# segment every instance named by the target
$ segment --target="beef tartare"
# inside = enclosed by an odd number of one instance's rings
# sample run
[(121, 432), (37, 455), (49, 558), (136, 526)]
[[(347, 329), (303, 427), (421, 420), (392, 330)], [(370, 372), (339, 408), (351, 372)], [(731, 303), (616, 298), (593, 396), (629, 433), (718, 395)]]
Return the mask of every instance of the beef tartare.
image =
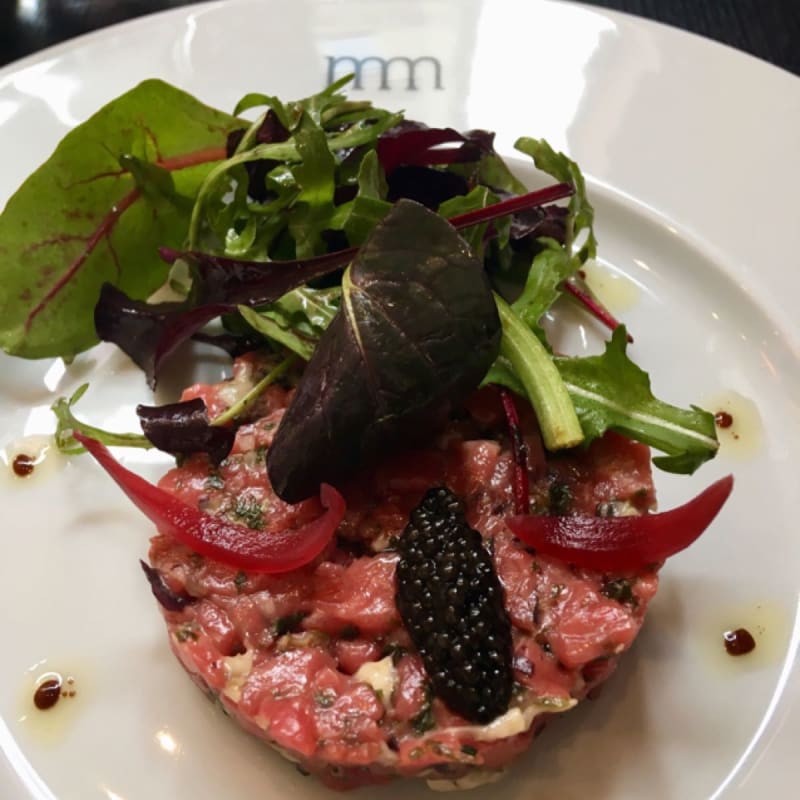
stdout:
[[(494, 389), (475, 392), (428, 448), (392, 456), (340, 487), (348, 509), (334, 539), (320, 557), (296, 571), (278, 575), (248, 573), (202, 557), (167, 534), (154, 537), (150, 552), (151, 580), (178, 602), (161, 602), (172, 648), (193, 680), (216, 699), (239, 724), (333, 788), (349, 788), (402, 776), (426, 778), (434, 788), (462, 788), (498, 778), (505, 766), (526, 749), (551, 715), (571, 709), (614, 671), (618, 658), (635, 639), (659, 582), (654, 569), (615, 575), (575, 567), (530, 551), (509, 532), (504, 520), (514, 512), (512, 451), (499, 397)], [(396, 604), (398, 548), (414, 508), (431, 487), (445, 487), (460, 499), (467, 524), (479, 533), (501, 585), (511, 632), (513, 682), (507, 710), (483, 724), (461, 717), (438, 696)], [(238, 431), (231, 454), (216, 468), (204, 454), (191, 457), (165, 475), (159, 486), (193, 506), (267, 532), (302, 525), (320, 513), (316, 498), (289, 506), (271, 490), (264, 457), (293, 393), (290, 382), (269, 387)], [(648, 448), (611, 432), (581, 450), (545, 457), (532, 412), (522, 408), (522, 431), (530, 453), (530, 506), (536, 514), (621, 516), (651, 511), (655, 503)], [(203, 398), (211, 416), (223, 412), (265, 372), (261, 358), (249, 355), (236, 360), (233, 379), (217, 385), (194, 385), (182, 399)]]

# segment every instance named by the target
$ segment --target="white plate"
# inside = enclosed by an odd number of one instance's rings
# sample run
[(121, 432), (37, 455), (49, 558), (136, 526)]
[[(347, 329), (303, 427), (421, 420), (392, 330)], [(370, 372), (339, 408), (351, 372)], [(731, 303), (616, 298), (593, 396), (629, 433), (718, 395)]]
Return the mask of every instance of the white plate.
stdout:
[[(496, 129), (503, 153), (519, 134), (543, 136), (575, 157), (588, 173), (599, 216), (598, 231), (605, 268), (635, 284), (636, 303), (623, 315), (637, 339), (632, 353), (652, 374), (656, 392), (676, 403), (711, 402), (735, 392), (752, 400), (762, 423), (748, 422), (738, 444), (690, 480), (657, 474), (663, 507), (677, 503), (728, 470), (736, 473), (735, 496), (700, 543), (668, 564), (645, 630), (601, 698), (559, 720), (491, 793), (500, 797), (621, 798), (787, 797), (796, 780), (796, 743), (800, 734), (800, 682), (797, 665), (800, 546), (796, 522), (800, 441), (800, 374), (796, 299), (800, 293), (797, 187), (800, 183), (800, 80), (752, 58), (662, 26), (581, 6), (548, 2), (309, 0), (290, 3), (241, 0), (176, 10), (87, 36), (0, 70), (0, 204), (52, 149), (65, 130), (146, 76), (162, 77), (225, 109), (248, 90), (302, 97), (324, 85), (331, 58), (422, 58), (412, 78), (401, 60), (389, 66), (388, 88), (380, 88), (380, 62), (364, 63), (362, 95), (432, 123)], [(0, 662), (0, 796), (78, 800), (328, 797), (329, 793), (234, 728), (191, 685), (167, 649), (162, 623), (135, 560), (146, 553), (149, 526), (86, 458), (67, 464), (52, 458), (27, 484), (0, 472), (3, 658)], [(88, 378), (93, 387), (82, 408), (100, 426), (128, 426), (134, 404), (148, 393), (122, 357), (103, 348), (81, 357), (66, 372), (58, 361), (30, 363), (0, 357), (0, 445), (52, 429), (48, 404)], [(74, 673), (79, 694), (45, 715), (28, 712), (31, 677), (48, 668)], [(755, 655), (738, 662), (722, 655), (721, 632), (732, 624), (750, 626), (760, 639)], [(416, 786), (394, 785), (368, 794), (383, 799), (428, 796)], [(127, 461), (152, 478), (163, 467), (127, 453)]]

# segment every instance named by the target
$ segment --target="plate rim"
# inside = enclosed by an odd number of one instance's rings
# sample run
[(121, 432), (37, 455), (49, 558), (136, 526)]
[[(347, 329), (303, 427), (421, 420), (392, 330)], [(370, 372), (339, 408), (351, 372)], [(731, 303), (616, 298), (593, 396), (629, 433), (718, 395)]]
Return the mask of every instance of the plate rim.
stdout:
[[(244, 6), (254, 4), (254, 0), (208, 0), (196, 4), (161, 10), (90, 32), (24, 57), (0, 68), (0, 100), (4, 88), (14, 74), (48, 61), (68, 56), (77, 49), (108, 44), (108, 40), (136, 29), (158, 24), (166, 18), (185, 19), (191, 14), (234, 5)], [(800, 78), (789, 71), (718, 41), (656, 21), (630, 14), (580, 3), (569, 2), (568, 4), (613, 20), (623, 20), (626, 26), (657, 31), (656, 38), (663, 36), (692, 40), (704, 50), (717, 50), (752, 68), (766, 68), (766, 72), (798, 79), (792, 84), (800, 107)], [(794, 695), (776, 713), (769, 725), (784, 725), (791, 716), (795, 728), (800, 731), (800, 678), (798, 671), (797, 655), (800, 644), (800, 615), (795, 620), (792, 643), (787, 654), (785, 689)], [(672, 215), (666, 214), (617, 188), (600, 176), (593, 180), (607, 190), (624, 199), (643, 205), (663, 219), (672, 219)], [(787, 336), (789, 346), (799, 348), (800, 326), (795, 317), (794, 326), (788, 318), (781, 321), (781, 329)], [(712, 253), (725, 252), (706, 239), (693, 236), (688, 243), (693, 247), (710, 248)], [(0, 761), (0, 779), (9, 763), (4, 756)], [(758, 304), (763, 308), (770, 303), (759, 295)], [(317, 3), (333, 5), (333, 0), (316, 0)], [(34, 796), (55, 800), (51, 793)], [(540, 0), (548, 5), (562, 5), (552, 0)], [(726, 790), (727, 784), (719, 787), (716, 797)], [(15, 771), (8, 774), (13, 778), (20, 781), (19, 774)], [(0, 717), (0, 739), (5, 722)], [(682, 226), (681, 234), (685, 235), (689, 232)], [(732, 772), (729, 782), (738, 777)], [(793, 652), (795, 664), (789, 664)], [(684, 221), (677, 219), (679, 225)]]

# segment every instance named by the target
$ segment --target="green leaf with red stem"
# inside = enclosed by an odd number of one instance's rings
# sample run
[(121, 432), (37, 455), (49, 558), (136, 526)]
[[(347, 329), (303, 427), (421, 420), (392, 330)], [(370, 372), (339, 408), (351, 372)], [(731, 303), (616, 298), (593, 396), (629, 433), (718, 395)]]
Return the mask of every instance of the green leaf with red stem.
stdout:
[[(13, 194), (0, 218), (0, 255), (3, 279), (0, 283), (0, 348), (23, 357), (72, 356), (97, 342), (91, 313), (103, 282), (111, 282), (133, 298), (145, 298), (163, 283), (168, 270), (157, 254), (157, 245), (181, 246), (187, 229), (190, 201), (213, 164), (225, 157), (224, 145), (228, 131), (238, 124), (235, 118), (202, 104), (189, 95), (161, 81), (149, 80), (113, 101), (66, 135), (49, 159)], [(173, 177), (167, 191), (154, 191), (157, 172), (146, 165), (155, 165)]]

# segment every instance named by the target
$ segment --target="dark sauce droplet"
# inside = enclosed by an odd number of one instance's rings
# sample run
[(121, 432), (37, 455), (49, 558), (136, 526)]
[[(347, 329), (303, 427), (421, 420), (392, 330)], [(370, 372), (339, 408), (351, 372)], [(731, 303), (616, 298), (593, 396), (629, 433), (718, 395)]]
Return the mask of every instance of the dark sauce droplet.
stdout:
[(733, 416), (729, 413), (725, 411), (718, 411), (715, 415), (715, 422), (718, 427), (724, 429), (730, 428), (733, 424), (734, 420)]
[(734, 656), (738, 656), (747, 654), (753, 651), (756, 647), (756, 643), (749, 631), (743, 628), (726, 631), (723, 635), (725, 648), (729, 655)]
[(53, 677), (46, 680), (39, 685), (35, 691), (33, 700), (37, 709), (42, 710), (47, 710), (55, 706), (61, 696), (62, 688), (62, 682), (60, 678)]
[(15, 474), (20, 477), (26, 477), (33, 473), (35, 466), (35, 462), (33, 458), (25, 454), (19, 454), (14, 459), (12, 463), (12, 468)]

